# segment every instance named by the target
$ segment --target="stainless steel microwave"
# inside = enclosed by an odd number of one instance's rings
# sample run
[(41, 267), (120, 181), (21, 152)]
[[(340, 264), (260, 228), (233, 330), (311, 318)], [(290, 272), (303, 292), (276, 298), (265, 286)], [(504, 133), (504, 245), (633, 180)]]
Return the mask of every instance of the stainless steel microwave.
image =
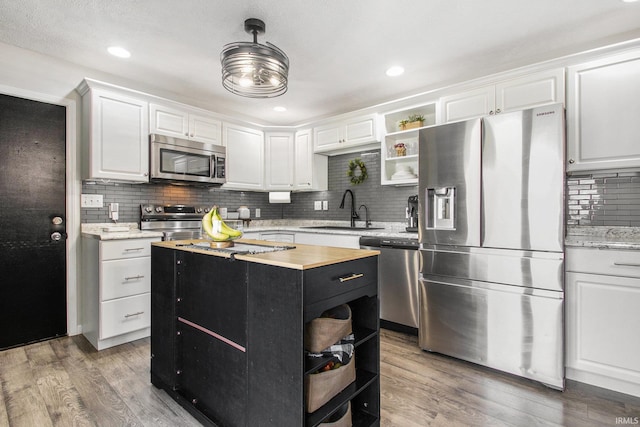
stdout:
[(225, 162), (226, 158), (226, 148), (222, 146), (194, 141), (155, 134), (150, 134), (150, 177), (151, 181), (193, 182), (207, 184), (224, 184), (226, 180)]

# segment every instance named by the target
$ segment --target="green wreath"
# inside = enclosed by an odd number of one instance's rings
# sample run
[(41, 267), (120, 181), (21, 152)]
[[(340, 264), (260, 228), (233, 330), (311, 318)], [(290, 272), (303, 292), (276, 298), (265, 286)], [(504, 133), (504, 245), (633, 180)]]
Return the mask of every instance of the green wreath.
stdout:
[[(365, 164), (358, 158), (349, 161), (349, 165), (347, 175), (350, 179), (351, 183), (356, 185), (360, 184), (366, 180), (367, 176), (367, 170)], [(360, 173), (358, 174), (355, 173), (356, 168), (359, 168)]]

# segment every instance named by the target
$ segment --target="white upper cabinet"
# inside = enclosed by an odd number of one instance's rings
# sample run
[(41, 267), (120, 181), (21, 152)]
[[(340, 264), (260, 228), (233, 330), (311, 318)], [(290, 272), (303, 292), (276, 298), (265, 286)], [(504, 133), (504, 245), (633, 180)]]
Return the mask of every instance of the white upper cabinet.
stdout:
[(82, 97), (82, 143), (87, 146), (83, 163), (83, 178), (133, 182), (149, 182), (149, 137), (148, 102), (124, 91), (105, 89), (98, 83), (87, 79), (77, 88)]
[(227, 181), (223, 186), (224, 189), (252, 190), (260, 191), (264, 189), (264, 135), (262, 131), (225, 122), (222, 127), (223, 143), (227, 148), (226, 169)]
[(564, 69), (555, 69), (533, 74), (460, 93), (442, 97), (440, 101), (443, 118), (443, 122), (452, 122), (505, 112), (521, 110), (554, 103), (564, 103)]
[(266, 162), (265, 169), (265, 189), (275, 191), (290, 191), (293, 189), (294, 171), (294, 134), (291, 132), (265, 132), (265, 158)]
[(363, 145), (379, 142), (378, 118), (376, 114), (371, 114), (320, 126), (314, 128), (314, 150), (316, 153), (339, 154), (346, 153), (357, 146), (356, 150)]
[(328, 159), (326, 155), (314, 154), (311, 129), (306, 129), (295, 132), (265, 132), (265, 190), (270, 191), (322, 191), (327, 190), (328, 182)]
[(294, 172), (293, 189), (303, 191), (326, 191), (328, 188), (328, 158), (326, 155), (314, 154), (312, 133), (311, 129), (304, 129), (296, 132), (294, 142)]
[(196, 110), (152, 103), (149, 107), (150, 111), (150, 133), (156, 133), (179, 138), (188, 139), (211, 144), (221, 145), (221, 121), (217, 119), (214, 115), (210, 115), (203, 111)]
[(628, 168), (640, 168), (640, 49), (628, 52), (593, 61), (568, 68), (567, 149), (567, 172)]

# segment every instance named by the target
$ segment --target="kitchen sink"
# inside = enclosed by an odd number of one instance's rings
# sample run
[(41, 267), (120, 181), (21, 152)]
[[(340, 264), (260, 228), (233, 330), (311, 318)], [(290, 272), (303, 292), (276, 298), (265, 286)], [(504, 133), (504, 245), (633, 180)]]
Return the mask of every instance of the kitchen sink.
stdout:
[(379, 227), (360, 227), (340, 226), (307, 226), (301, 228), (316, 229), (337, 230), (378, 230), (383, 229), (385, 228)]

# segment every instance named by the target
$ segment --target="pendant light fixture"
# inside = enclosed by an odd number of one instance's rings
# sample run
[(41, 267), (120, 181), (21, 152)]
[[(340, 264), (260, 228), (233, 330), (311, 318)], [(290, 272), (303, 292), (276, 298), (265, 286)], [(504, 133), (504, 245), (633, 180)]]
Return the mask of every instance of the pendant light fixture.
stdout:
[(289, 60), (286, 54), (281, 50), (268, 42), (264, 44), (257, 43), (257, 35), (265, 32), (266, 25), (262, 20), (251, 18), (244, 21), (245, 32), (253, 34), (253, 42), (236, 42), (225, 45), (221, 53), (222, 77), (222, 85), (232, 93), (242, 96), (256, 98), (268, 98), (282, 95), (287, 91)]

